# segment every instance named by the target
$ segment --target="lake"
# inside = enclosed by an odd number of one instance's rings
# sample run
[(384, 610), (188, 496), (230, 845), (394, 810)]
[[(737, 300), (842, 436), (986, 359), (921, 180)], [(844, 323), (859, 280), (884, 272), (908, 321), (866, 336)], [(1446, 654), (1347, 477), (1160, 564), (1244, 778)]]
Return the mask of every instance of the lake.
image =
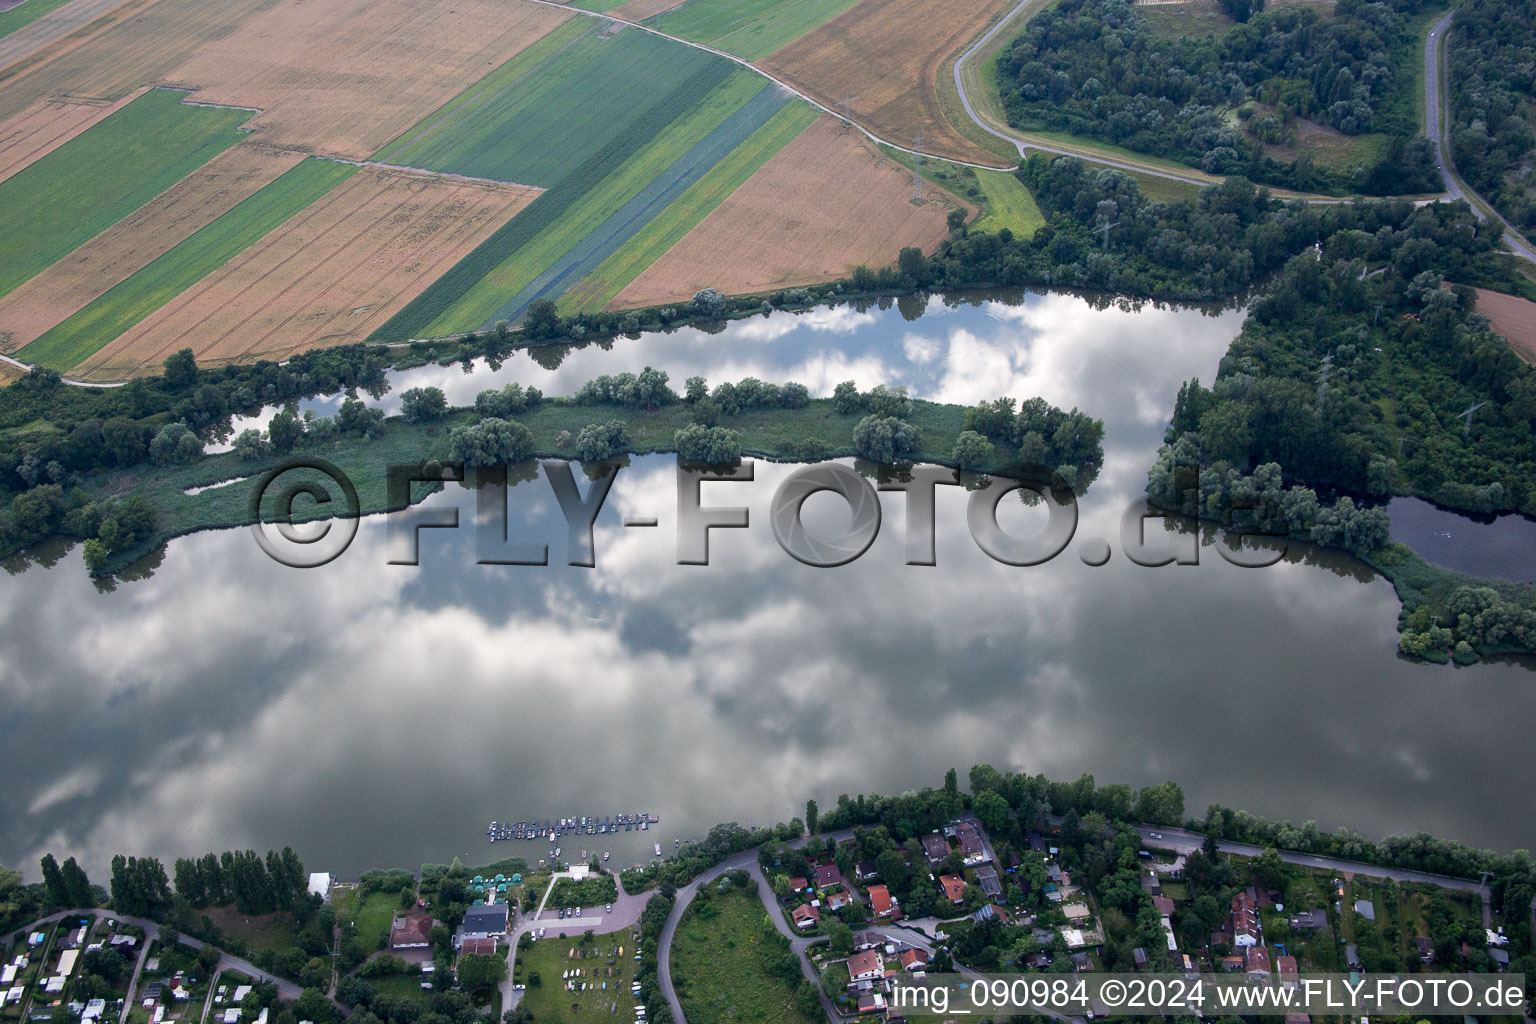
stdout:
[[(905, 565), (905, 498), (885, 493), (880, 533), (863, 557), (836, 569), (805, 566), (779, 548), (768, 517), (775, 490), (797, 467), (756, 462), (754, 482), (704, 482), (703, 504), (750, 508), (750, 528), (712, 530), (709, 566), (678, 565), (676, 460), (637, 457), (618, 471), (595, 528), (595, 569), (572, 568), (554, 494), (542, 478), (519, 482), (508, 494), (509, 533), (549, 544), (550, 566), (477, 565), (476, 495), (453, 486), (428, 503), (460, 508), (461, 529), (422, 530), (418, 567), (388, 564), (400, 551), (380, 517), (364, 520), (350, 549), (323, 569), (292, 570), (267, 559), (246, 529), (176, 539), (144, 578), (99, 593), (74, 550), (0, 584), (0, 735), (9, 767), (0, 800), (0, 861), (35, 871), (42, 851), (78, 855), (99, 882), (114, 851), (173, 857), (232, 847), (294, 846), (311, 869), (354, 874), (368, 867), (548, 854), (547, 843), (486, 843), (486, 822), (649, 810), (663, 819), (648, 831), (562, 839), (565, 856), (611, 849), (615, 865), (633, 863), (726, 819), (765, 824), (803, 813), (805, 799), (939, 784), (945, 769), (986, 761), (1006, 769), (1143, 784), (1179, 780), (1194, 814), (1211, 802), (1378, 835), (1421, 830), (1501, 849), (1533, 846), (1536, 709), (1529, 666), (1505, 661), (1462, 669), (1405, 662), (1395, 654), (1397, 601), (1388, 584), (1348, 557), (1299, 545), (1271, 568), (1239, 569), (1204, 546), (1198, 565), (1135, 566), (1120, 548), (1121, 515), (1139, 495), (1182, 379), (1211, 379), (1242, 312), (1106, 306), (1073, 295), (1028, 293), (900, 310), (838, 307), (584, 348), (549, 369), (518, 353), (495, 372), (429, 366), (394, 375), (395, 389), (434, 383), (457, 404), (509, 379), (567, 395), (590, 377), (652, 365), (683, 378), (799, 380), (823, 396), (840, 380), (909, 385), (918, 397), (965, 404), (1006, 394), (1080, 407), (1106, 421), (1105, 467), (1080, 504), (1076, 539), (1050, 563), (1022, 569), (990, 560), (969, 537), (965, 489), (937, 487), (935, 566)], [(833, 536), (849, 518), (834, 496), (818, 493), (804, 503), (808, 530)], [(1042, 528), (1045, 509), (1005, 498), (998, 523), (1019, 537)], [(1097, 538), (1111, 542), (1109, 563), (1094, 568), (1081, 557)], [(1148, 544), (1171, 542), (1153, 523)]]

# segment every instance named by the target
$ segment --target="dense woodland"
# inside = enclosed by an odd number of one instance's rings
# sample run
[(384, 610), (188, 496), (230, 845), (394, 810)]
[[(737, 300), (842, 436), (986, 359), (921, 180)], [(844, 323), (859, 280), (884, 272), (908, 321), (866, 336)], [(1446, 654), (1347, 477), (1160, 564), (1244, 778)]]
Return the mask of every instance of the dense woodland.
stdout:
[[(1424, 6), (1422, 0), (1341, 0), (1326, 21), (1308, 4), (1257, 13), (1223, 34), (1196, 38), (1159, 35), (1128, 0), (1065, 0), (1037, 14), (997, 61), (1009, 122), (1024, 129), (1060, 131), (1108, 142), (1154, 156), (1177, 159), (1212, 173), (1244, 175), (1253, 180), (1299, 190), (1352, 191), (1384, 195), (1433, 191), (1436, 182), (1432, 150), (1417, 125), (1414, 88), (1418, 43), (1411, 20)], [(1379, 160), (1317, 163), (1302, 138), (1310, 125), (1321, 125), (1350, 137), (1379, 132), (1392, 138)], [(1247, 16), (1247, 6), (1228, 4), (1230, 14)]]
[(1536, 0), (1466, 0), (1458, 7), (1448, 46), (1451, 153), (1461, 175), (1509, 221), (1525, 231), (1536, 230), (1536, 139), (1530, 122), (1536, 110)]

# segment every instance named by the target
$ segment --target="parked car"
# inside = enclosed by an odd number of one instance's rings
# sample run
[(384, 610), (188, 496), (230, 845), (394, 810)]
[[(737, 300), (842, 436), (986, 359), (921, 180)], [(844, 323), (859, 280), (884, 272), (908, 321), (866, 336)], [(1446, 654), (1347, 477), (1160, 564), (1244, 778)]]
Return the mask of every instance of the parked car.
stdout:
[(606, 912), (611, 914), (613, 907), (612, 902), (606, 905)]
[(582, 911), (579, 907), (575, 909), (574, 913), (577, 917), (581, 916)]
[(1149, 832), (1149, 838), (1159, 840), (1163, 839), (1163, 835), (1158, 832)]

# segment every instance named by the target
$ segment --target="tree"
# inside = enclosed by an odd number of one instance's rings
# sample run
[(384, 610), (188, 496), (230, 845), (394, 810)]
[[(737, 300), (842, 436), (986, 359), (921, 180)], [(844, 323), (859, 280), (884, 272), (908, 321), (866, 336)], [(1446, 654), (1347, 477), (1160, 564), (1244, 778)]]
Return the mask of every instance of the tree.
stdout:
[(840, 920), (833, 918), (829, 918), (824, 922), (823, 930), (830, 940), (831, 952), (835, 955), (842, 956), (851, 953), (853, 948), (853, 932), (849, 925)]
[(506, 957), (483, 954), (470, 954), (460, 958), (458, 969), (459, 982), (468, 993), (493, 987), (506, 980), (509, 972)]
[(74, 857), (69, 857), (62, 866), (61, 873), (65, 888), (67, 905), (73, 907), (87, 908), (95, 906), (96, 902), (90, 883), (84, 870), (79, 866)]
[(974, 469), (986, 464), (993, 458), (995, 446), (981, 434), (972, 430), (964, 430), (958, 436), (952, 452), (952, 458), (961, 469)]
[(685, 398), (691, 404), (707, 398), (709, 391), (706, 379), (701, 376), (691, 376), (685, 380)]
[(198, 371), (194, 354), (191, 348), (184, 348), (164, 359), (164, 378), (166, 386), (174, 391), (186, 390), (196, 383)]
[(1008, 824), (1010, 808), (1006, 800), (994, 791), (986, 789), (973, 800), (973, 810), (981, 824), (990, 832), (1000, 833)]
[(474, 424), (455, 428), (450, 432), (450, 458), (471, 467), (498, 465), (519, 462), (529, 457), (533, 450), (533, 434), (524, 426), (517, 422), (488, 417)]
[(912, 425), (893, 416), (882, 417), (870, 415), (863, 418), (853, 432), (853, 443), (858, 454), (872, 461), (887, 465), (894, 465), (908, 461), (917, 448), (917, 431)]
[(723, 317), (727, 310), (725, 296), (715, 288), (705, 288), (696, 292), (691, 301), (694, 312), (701, 317), (716, 318)]
[(185, 464), (197, 461), (203, 455), (203, 443), (184, 423), (179, 421), (166, 424), (156, 435), (150, 445), (149, 451), (151, 459), (157, 465)]
[(612, 419), (603, 423), (591, 423), (582, 427), (575, 440), (575, 450), (580, 460), (596, 462), (612, 458), (626, 450), (631, 442), (625, 421)]
[[(739, 432), (728, 428), (712, 426), (708, 427), (698, 423), (692, 423), (674, 432), (674, 445), (680, 458), (686, 461), (715, 465), (729, 465), (741, 460), (742, 448)], [(696, 411), (712, 400), (706, 399), (694, 407)]]
[(443, 417), (448, 409), (445, 394), (437, 387), (414, 387), (401, 393), (401, 412), (404, 419), (410, 423), (435, 422)]
[(833, 394), (833, 403), (834, 411), (840, 415), (850, 415), (861, 411), (864, 407), (863, 398), (856, 385), (853, 381), (844, 381), (835, 386)]
[(561, 332), (562, 322), (557, 311), (556, 302), (546, 298), (539, 298), (530, 303), (524, 317), (523, 325), (524, 335), (532, 339), (541, 340), (557, 336)]
[(41, 859), (41, 868), (48, 906), (63, 907), (69, 905), (69, 891), (64, 881), (59, 865), (52, 853), (48, 853)]
[(813, 835), (816, 833), (819, 814), (817, 804), (814, 799), (807, 800), (805, 819), (806, 827), (808, 834)]

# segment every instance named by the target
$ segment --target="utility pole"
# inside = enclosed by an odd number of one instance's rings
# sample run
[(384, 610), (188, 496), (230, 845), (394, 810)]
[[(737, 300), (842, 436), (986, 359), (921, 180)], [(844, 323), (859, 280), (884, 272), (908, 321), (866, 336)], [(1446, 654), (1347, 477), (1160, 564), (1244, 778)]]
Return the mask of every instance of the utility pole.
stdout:
[(1469, 436), (1472, 416), (1475, 411), (1488, 404), (1488, 402), (1484, 401), (1471, 406), (1458, 417), (1463, 419), (1465, 423), (1464, 432), (1464, 438)]
[(852, 122), (851, 117), (851, 102), (860, 98), (858, 95), (844, 97), (839, 104), (843, 112), (843, 122), (845, 127), (851, 126)]
[(921, 145), (924, 138), (920, 135), (914, 139), (914, 169), (913, 196), (911, 201), (915, 204), (923, 203), (921, 170), (922, 162), (922, 150)]
[(1102, 225), (1101, 229), (1103, 233), (1103, 249), (1107, 252), (1109, 231), (1113, 228), (1119, 226), (1120, 222), (1118, 220), (1111, 223), (1106, 218), (1106, 222)]

